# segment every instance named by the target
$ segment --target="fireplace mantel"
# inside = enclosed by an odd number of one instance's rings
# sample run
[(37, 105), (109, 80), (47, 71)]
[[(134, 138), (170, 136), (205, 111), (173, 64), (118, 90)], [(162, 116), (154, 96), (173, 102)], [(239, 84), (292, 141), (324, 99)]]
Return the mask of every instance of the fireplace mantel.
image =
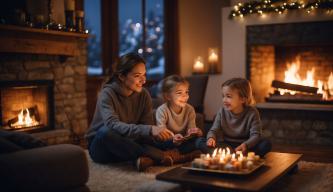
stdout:
[(74, 56), (78, 54), (78, 50), (76, 43), (77, 41), (86, 40), (89, 36), (88, 34), (76, 33), (72, 32), (68, 32), (49, 30), (24, 27), (9, 25), (0, 25), (0, 53), (14, 53), (37, 54), (53, 55), (70, 56)]

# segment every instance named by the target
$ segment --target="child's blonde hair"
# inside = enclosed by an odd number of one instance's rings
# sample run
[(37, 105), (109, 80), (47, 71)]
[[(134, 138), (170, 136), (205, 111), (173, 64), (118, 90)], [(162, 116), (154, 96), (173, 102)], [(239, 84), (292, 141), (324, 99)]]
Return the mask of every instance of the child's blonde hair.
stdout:
[(183, 77), (179, 75), (171, 75), (167, 77), (162, 81), (162, 93), (165, 99), (165, 94), (170, 93), (177, 85), (181, 84), (185, 84), (189, 86), (189, 82)]
[(245, 107), (246, 106), (252, 105), (251, 106), (255, 105), (255, 99), (254, 99), (251, 85), (249, 81), (243, 78), (233, 78), (226, 81), (222, 84), (222, 88), (228, 86), (230, 89), (234, 89), (238, 91), (240, 97), (244, 98), (246, 99), (245, 103)]

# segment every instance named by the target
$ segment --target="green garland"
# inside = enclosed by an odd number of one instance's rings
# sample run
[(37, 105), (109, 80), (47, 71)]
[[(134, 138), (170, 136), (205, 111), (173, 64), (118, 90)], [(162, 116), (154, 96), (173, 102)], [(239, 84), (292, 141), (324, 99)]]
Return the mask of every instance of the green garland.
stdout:
[(275, 13), (282, 14), (289, 10), (299, 10), (301, 9), (306, 10), (307, 13), (312, 13), (310, 12), (316, 9), (322, 9), (327, 10), (329, 14), (333, 9), (333, 0), (318, 0), (310, 1), (307, 3), (303, 3), (296, 0), (292, 2), (285, 0), (261, 0), (259, 1), (252, 1), (245, 3), (238, 3), (230, 13), (229, 16), (230, 19), (237, 17), (241, 17), (241, 18), (247, 15), (253, 14), (257, 14), (262, 15), (266, 13)]

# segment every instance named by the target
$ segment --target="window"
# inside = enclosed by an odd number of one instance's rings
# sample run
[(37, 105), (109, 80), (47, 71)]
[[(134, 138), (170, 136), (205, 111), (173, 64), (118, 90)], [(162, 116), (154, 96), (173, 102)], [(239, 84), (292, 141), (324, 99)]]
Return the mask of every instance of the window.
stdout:
[(178, 30), (177, 26), (178, 20), (178, 13), (173, 10), (177, 10), (178, 4), (177, 0), (99, 0), (95, 1), (91, 0), (84, 0), (85, 20), (85, 26), (89, 31), (90, 37), (88, 40), (88, 75), (100, 76), (112, 74), (112, 65), (120, 55), (130, 52), (136, 52), (142, 55), (147, 62), (147, 79), (153, 82), (161, 79), (166, 75), (175, 74), (179, 73), (178, 51)]
[(147, 65), (147, 79), (152, 80), (158, 80), (164, 78), (164, 72), (165, 58), (163, 49), (164, 39), (164, 23), (163, 4), (163, 0), (122, 0), (118, 2), (119, 10), (119, 56), (129, 52), (136, 52), (140, 54), (145, 58)]
[(89, 32), (90, 36), (88, 39), (88, 75), (100, 75), (103, 73), (102, 60), (101, 53), (102, 55), (101, 34), (101, 2), (99, 1), (87, 0), (84, 1), (85, 13), (85, 27)]

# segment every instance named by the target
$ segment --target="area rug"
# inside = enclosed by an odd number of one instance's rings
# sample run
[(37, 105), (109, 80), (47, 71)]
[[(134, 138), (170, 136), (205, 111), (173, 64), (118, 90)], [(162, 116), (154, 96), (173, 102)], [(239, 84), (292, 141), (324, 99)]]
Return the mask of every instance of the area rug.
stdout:
[[(88, 157), (90, 174), (88, 183), (87, 184), (92, 192), (108, 192), (147, 191), (151, 192), (156, 191), (162, 192), (171, 191), (185, 191), (179, 185), (167, 182), (157, 181), (155, 179), (155, 175), (173, 168), (175, 167), (168, 167), (156, 166), (150, 168), (144, 172), (137, 172), (131, 162), (103, 165), (95, 163)], [(330, 192), (333, 188), (333, 164), (319, 163), (300, 161), (298, 172), (294, 174), (285, 176), (272, 186), (268, 191), (274, 191), (278, 192), (282, 191), (287, 192), (293, 192), (297, 191), (308, 192)]]

